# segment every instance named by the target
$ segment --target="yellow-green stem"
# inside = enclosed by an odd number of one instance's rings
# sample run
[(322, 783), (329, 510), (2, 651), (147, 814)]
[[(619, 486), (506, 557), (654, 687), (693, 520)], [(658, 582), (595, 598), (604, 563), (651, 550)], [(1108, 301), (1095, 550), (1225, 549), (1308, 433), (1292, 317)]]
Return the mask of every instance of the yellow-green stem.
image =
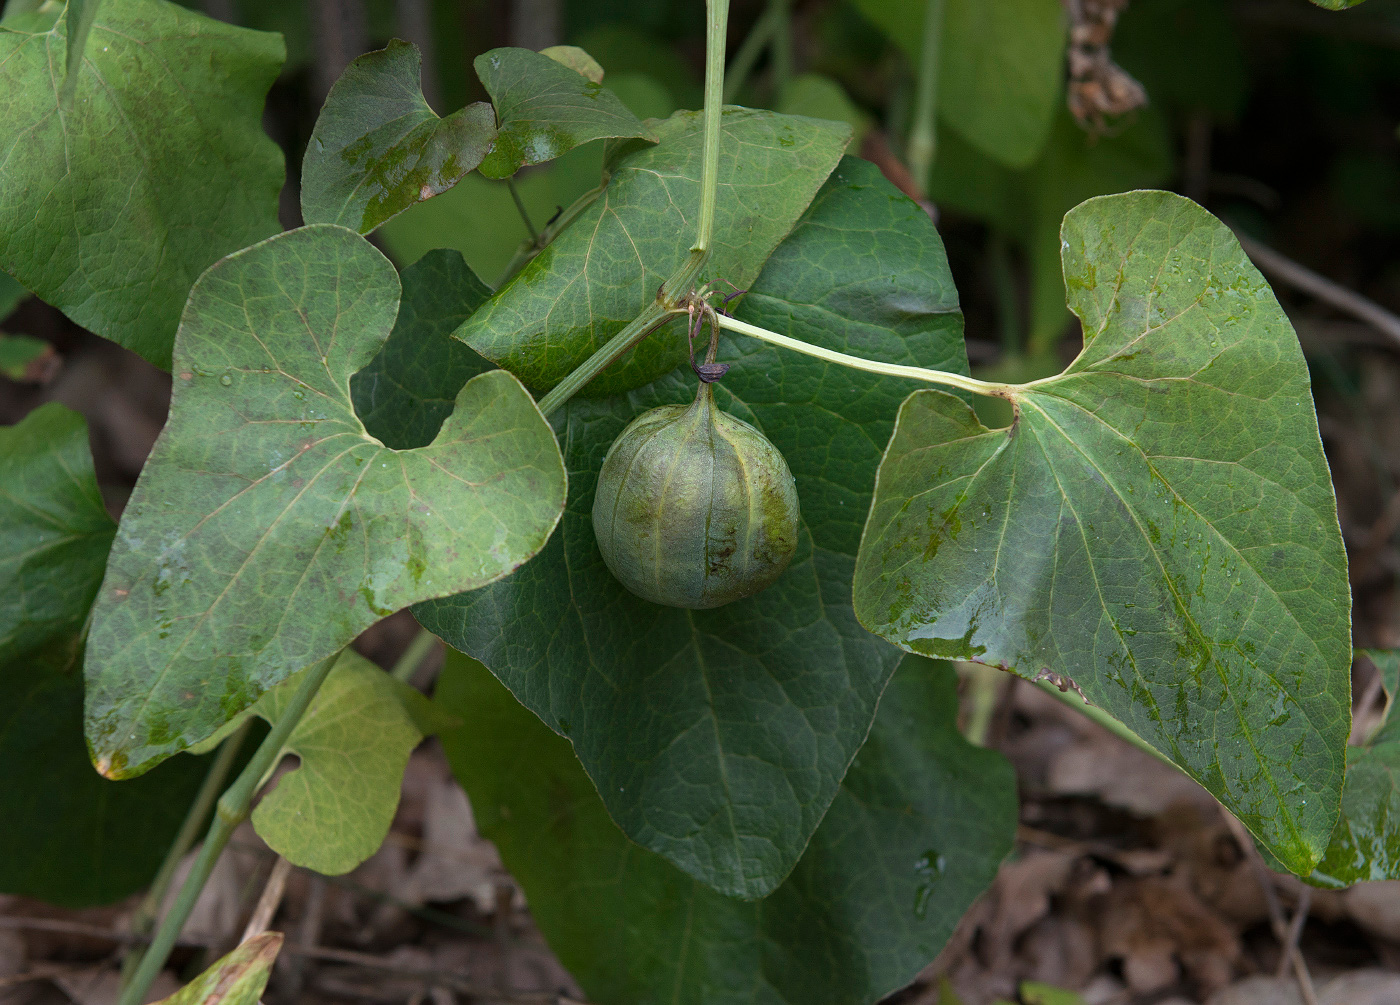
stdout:
[(162, 919), (154, 938), (131, 979), (122, 990), (118, 1005), (139, 1005), (163, 967), (214, 866), (237, 826), (247, 817), (252, 800), (267, 773), (273, 768), (290, 734), (305, 712), (339, 656), (338, 652), (304, 671), (299, 685), (283, 714), (273, 726), (239, 776), (218, 800), (215, 814), (201, 849), (170, 910)]
[(395, 679), (407, 683), (430, 654), (435, 651), (438, 641), (437, 637), (425, 629), (420, 628), (418, 633), (402, 655), (394, 665), (390, 672)]
[[(250, 718), (223, 741), (216, 754), (178, 832), (145, 896), (132, 917), (130, 925), (133, 936), (150, 936), (162, 902), (180, 862), (193, 845), (224, 784), (250, 729)], [(144, 953), (143, 947), (134, 944), (123, 961), (122, 976), (129, 979), (139, 965)]]
[(600, 372), (630, 350), (664, 322), (693, 288), (708, 260), (713, 235), (718, 177), (728, 0), (708, 0), (706, 80), (704, 102), (704, 130), (700, 201), (696, 238), (687, 259), (663, 285), (656, 299), (649, 303), (636, 318), (539, 400), (539, 407), (545, 416), (552, 414)]
[(752, 337), (820, 359), (866, 372), (889, 376), (907, 378), (955, 388), (986, 396), (1012, 398), (1018, 385), (988, 382), (954, 373), (907, 365), (886, 363), (870, 360), (814, 345), (720, 314), (718, 321), (722, 328)]

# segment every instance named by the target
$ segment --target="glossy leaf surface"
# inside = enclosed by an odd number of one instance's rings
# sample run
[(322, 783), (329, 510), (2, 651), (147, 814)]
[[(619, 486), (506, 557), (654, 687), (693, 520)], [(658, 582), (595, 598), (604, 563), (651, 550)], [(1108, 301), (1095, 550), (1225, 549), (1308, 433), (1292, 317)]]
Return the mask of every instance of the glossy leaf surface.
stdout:
[(1062, 375), (1014, 391), (1020, 417), (1008, 431), (983, 428), (963, 402), (938, 390), (920, 391), (906, 401), (884, 459), (855, 574), (856, 612), (870, 630), (912, 651), (1003, 666), (1029, 678), (1048, 671), (1074, 679), (1091, 701), (1117, 717), (1216, 795), (1291, 869), (1305, 874), (1317, 864), (1336, 820), (1349, 718), (1350, 596), (1331, 483), (1318, 436), (1305, 361), (1286, 317), (1228, 229), (1195, 204), (1173, 194), (1148, 192), (1092, 199), (1067, 215), (1063, 231), (1065, 279), (1086, 334), (1084, 350)]
[(423, 96), (420, 80), (421, 54), (415, 45), (395, 39), (386, 48), (356, 57), (333, 87), (320, 113), (302, 165), (301, 208), (306, 223), (335, 223), (366, 234), (410, 206), (448, 190), (479, 165), (496, 139), (495, 118), (491, 105), (479, 101), (440, 119)]
[[(694, 239), (702, 150), (701, 113), (679, 112), (656, 127), (660, 143), (638, 151), (614, 165), (608, 187), (574, 222), (464, 325), (456, 336), (539, 391), (553, 386), (653, 302), (660, 286), (683, 262)], [(777, 244), (785, 237), (840, 158), (848, 134), (845, 125), (730, 107), (723, 117), (714, 251), (705, 275), (747, 288)], [(683, 323), (674, 323), (656, 333), (594, 380), (584, 392), (594, 396), (631, 390), (670, 372), (687, 357)]]
[(278, 232), (277, 199), (284, 175), (281, 151), (261, 130), (263, 99), (285, 55), (280, 37), (223, 24), (163, 0), (105, 0), (97, 11), (71, 107), (60, 113), (58, 91), (65, 61), (67, 14), (42, 30), (0, 26), (0, 268), (82, 326), (127, 347), (168, 370), (172, 342), (189, 289), (203, 270), (220, 257)]
[(720, 1001), (807, 1005), (872, 1002), (909, 981), (940, 951), (961, 915), (991, 880), (1014, 840), (1017, 812), (1014, 772), (1000, 754), (972, 747), (956, 732), (956, 677), (949, 665), (908, 656), (886, 691), (870, 735), (793, 873), (766, 900), (747, 902), (724, 897), (631, 842), (616, 828), (565, 740), (553, 735), (476, 662), (451, 652), (436, 696), (466, 719), (462, 728), (444, 735), (444, 747), (454, 771), (468, 791), (479, 826), (524, 888), (533, 916), (556, 953), (593, 1000), (625, 1005), (663, 1000), (688, 1005)]
[[(695, 378), (678, 374), (625, 397), (570, 403), (557, 417), (570, 475), (570, 499), (561, 528), (536, 560), (496, 587), (414, 608), (424, 626), (484, 662), (548, 725), (569, 737), (613, 817), (632, 840), (669, 858), (685, 872), (726, 893), (753, 898), (770, 893), (795, 864), (862, 741), (899, 653), (860, 629), (850, 609), (850, 578), (875, 469), (901, 398), (915, 386), (830, 365), (751, 340), (724, 341), (719, 358), (735, 365), (715, 389), (720, 406), (757, 427), (783, 452), (796, 480), (802, 520), (794, 562), (774, 586), (748, 599), (709, 611), (690, 612), (650, 605), (625, 590), (606, 570), (594, 540), (591, 518), (596, 473), (613, 439), (635, 415), (654, 405), (692, 400)], [(868, 162), (846, 159), (791, 236), (778, 248), (738, 310), (745, 320), (874, 357), (966, 371), (960, 311), (940, 240), (923, 210), (892, 187)]]
[(498, 130), (495, 145), (480, 166), (481, 173), (487, 178), (508, 178), (522, 166), (543, 163), (589, 141), (607, 138), (655, 138), (649, 129), (610, 91), (575, 68), (545, 54), (519, 48), (495, 48), (475, 58), (474, 67), (495, 108)]
[(566, 489), (558, 447), (529, 395), (507, 372), (482, 373), (460, 389), (452, 415), (429, 446), (397, 452), (367, 434), (351, 405), (349, 377), (377, 355), (397, 314), (400, 283), (390, 263), (363, 238), (344, 228), (315, 224), (262, 243), (222, 261), (196, 285), (177, 339), (172, 413), (126, 509), (98, 600), (87, 655), (87, 729), (95, 761), (109, 777), (131, 775), (207, 736), (288, 674), (336, 652), (377, 619), (413, 602), (477, 587), (508, 574), (540, 548), (558, 520)]

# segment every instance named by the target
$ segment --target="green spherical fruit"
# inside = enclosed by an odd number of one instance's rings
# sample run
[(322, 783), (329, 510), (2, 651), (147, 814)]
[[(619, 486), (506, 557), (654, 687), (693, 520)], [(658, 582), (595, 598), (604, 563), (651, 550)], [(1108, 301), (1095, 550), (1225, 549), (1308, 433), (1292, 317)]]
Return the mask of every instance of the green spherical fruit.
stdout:
[(797, 544), (798, 501), (793, 477), (779, 450), (755, 428), (715, 407), (709, 384), (702, 384), (692, 405), (662, 406), (637, 417), (615, 440), (601, 467), (592, 514), (596, 538), (608, 568), (632, 593), (655, 603), (690, 609), (714, 608), (751, 595), (773, 584), (790, 562)]

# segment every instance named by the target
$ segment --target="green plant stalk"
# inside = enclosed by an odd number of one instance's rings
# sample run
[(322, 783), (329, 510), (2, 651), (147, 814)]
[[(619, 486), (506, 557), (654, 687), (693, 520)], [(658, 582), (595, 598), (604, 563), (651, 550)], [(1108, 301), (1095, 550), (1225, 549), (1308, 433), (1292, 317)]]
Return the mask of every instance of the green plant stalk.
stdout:
[(874, 361), (803, 342), (721, 314), (718, 319), (720, 327), (830, 362), (875, 374), (913, 379), (955, 388), (986, 396), (1013, 399), (1020, 385), (984, 381), (948, 372), (907, 365)]
[(726, 32), (729, 0), (708, 0), (706, 77), (704, 107), (704, 128), (700, 207), (695, 241), (686, 260), (663, 285), (656, 298), (632, 321), (537, 402), (546, 418), (559, 408), (600, 372), (627, 352), (664, 322), (676, 309), (681, 300), (690, 293), (709, 258), (713, 236), (717, 191), (719, 151), (723, 97)]
[(1129, 728), (1104, 710), (1090, 703), (1078, 694), (1070, 691), (1062, 691), (1047, 680), (1031, 681), (1043, 691), (1062, 703), (1082, 714), (1129, 744), (1178, 770), (1182, 770), (1176, 764)]
[(506, 183), (515, 205), (528, 233), (531, 244), (538, 245), (541, 237), (532, 222), (513, 178), (507, 178)]
[(927, 191), (930, 176), (936, 153), (937, 88), (940, 70), (942, 37), (946, 0), (927, 0), (923, 44), (917, 81), (914, 117), (907, 150), (908, 165), (915, 182), (923, 191)]
[(162, 918), (154, 939), (129, 982), (122, 991), (117, 1005), (141, 1005), (148, 990), (163, 967), (214, 866), (237, 826), (248, 816), (251, 803), (264, 778), (274, 767), (290, 734), (302, 717), (339, 656), (338, 652), (306, 670), (295, 694), (239, 776), (218, 800), (214, 817), (199, 853), (169, 912)]
[(773, 80), (775, 96), (781, 93), (793, 74), (792, 37), (790, 7), (790, 0), (769, 0), (774, 22), (772, 46)]
[(701, 198), (696, 239), (691, 252), (708, 254), (712, 242), (717, 191), (717, 181), (723, 98), (726, 35), (729, 0), (708, 0), (705, 95), (704, 100), (704, 130), (701, 187)]
[(975, 746), (985, 747), (992, 719), (1003, 682), (1004, 672), (994, 667), (970, 662), (961, 662), (956, 664), (967, 685), (969, 702), (967, 721), (963, 732), (966, 739)]
[(547, 418), (604, 369), (632, 348), (663, 323), (672, 313), (657, 300), (648, 305), (639, 316), (632, 321), (538, 401), (541, 412)]
[[(193, 845), (203, 824), (224, 784), (251, 727), (251, 717), (223, 741), (190, 807), (178, 833), (169, 848), (146, 894), (131, 920), (132, 935), (144, 937), (151, 933), (163, 899), (181, 860)], [(129, 981), (143, 957), (144, 949), (137, 943), (130, 950), (123, 961), (122, 978)]]
[(407, 683), (423, 662), (434, 650), (438, 641), (437, 637), (425, 629), (420, 628), (418, 633), (390, 671), (391, 676), (396, 680)]

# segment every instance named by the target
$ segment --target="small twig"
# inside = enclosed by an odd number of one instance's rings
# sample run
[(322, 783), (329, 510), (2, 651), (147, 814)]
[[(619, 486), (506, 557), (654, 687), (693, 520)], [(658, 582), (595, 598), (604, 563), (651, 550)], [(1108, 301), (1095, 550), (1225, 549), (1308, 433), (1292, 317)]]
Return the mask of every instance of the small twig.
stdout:
[(300, 946), (288, 943), (284, 947), (283, 952), (336, 963), (376, 970), (453, 989), (463, 994), (488, 1000), (523, 1003), (521, 1005), (557, 1005), (561, 998), (557, 993), (545, 991), (509, 990), (504, 993), (497, 989), (477, 985), (449, 972), (400, 964), (386, 958), (356, 951), (321, 947)]
[[(1300, 952), (1290, 952), (1290, 945), (1296, 945), (1296, 936), (1290, 944), (1290, 929), (1285, 920), (1283, 910), (1276, 892), (1273, 875), (1264, 862), (1246, 829), (1240, 821), (1222, 807), (1222, 814), (1227, 826), (1250, 863), (1266, 902), (1271, 928), (1286, 957), (1290, 957), (1297, 983), (1305, 1005), (1319, 1005), (1307, 964)], [(1300, 914), (1305, 920), (1306, 912), (1300, 898)]]
[(1312, 889), (1300, 883), (1292, 920), (1288, 928), (1286, 941), (1283, 946), (1283, 952), (1277, 970), (1277, 976), (1281, 978), (1285, 977), (1290, 966), (1298, 955), (1298, 943), (1311, 906)]
[(40, 964), (31, 970), (21, 973), (0, 978), (0, 989), (8, 988), (35, 981), (48, 980), (87, 969), (86, 965), (62, 964), (54, 964), (44, 965)]
[[(58, 919), (25, 917), (21, 916), (0, 916), (0, 929), (44, 931), (111, 941), (117, 943), (148, 943), (153, 936), (120, 931), (116, 931), (92, 925)], [(183, 946), (201, 946), (204, 944), (182, 940), (176, 944)]]
[(256, 906), (242, 935), (240, 942), (245, 942), (267, 930), (281, 902), (292, 866), (288, 860), (279, 855), (275, 862)]
[(507, 186), (519, 214), (528, 232), (532, 244), (538, 247), (540, 236), (533, 223), (513, 178), (506, 180)]
[(1272, 248), (1257, 241), (1237, 229), (1235, 233), (1243, 249), (1263, 273), (1304, 292), (1336, 309), (1364, 321), (1387, 335), (1396, 345), (1400, 347), (1400, 317), (1368, 298), (1305, 267)]

